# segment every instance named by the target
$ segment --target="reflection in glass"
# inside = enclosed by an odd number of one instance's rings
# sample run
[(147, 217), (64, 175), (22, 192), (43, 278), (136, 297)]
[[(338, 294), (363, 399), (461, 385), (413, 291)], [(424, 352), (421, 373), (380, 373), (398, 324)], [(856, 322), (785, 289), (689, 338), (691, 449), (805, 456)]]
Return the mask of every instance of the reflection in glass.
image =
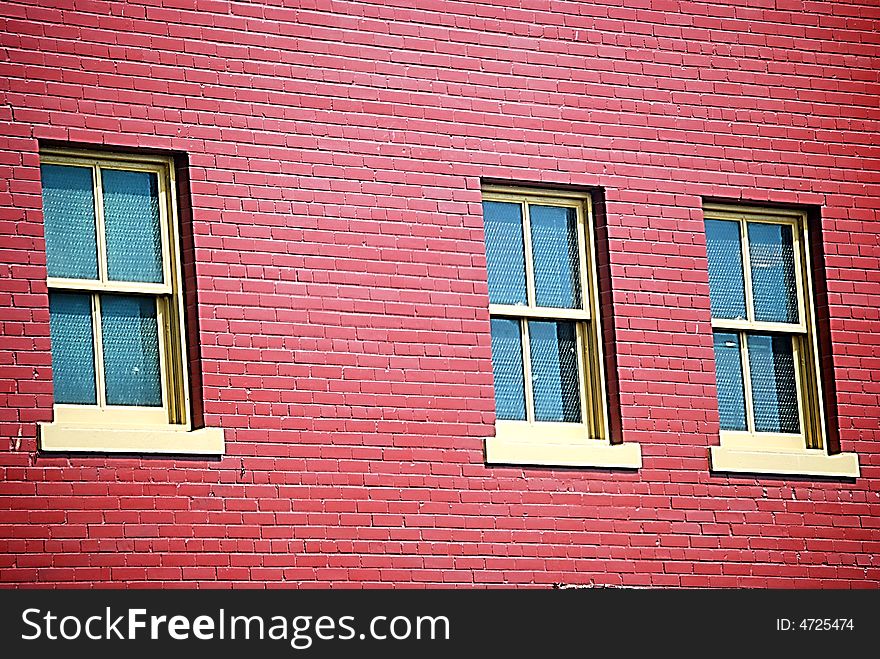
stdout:
[(748, 223), (748, 231), (755, 319), (759, 321), (794, 323), (799, 322), (792, 227), (788, 225), (763, 223)]
[(747, 428), (742, 364), (739, 337), (736, 333), (714, 333), (714, 343), (716, 375), (720, 421), (721, 430), (745, 431)]
[(162, 254), (157, 175), (147, 172), (102, 169), (104, 216), (107, 247), (108, 273), (110, 280), (159, 283), (163, 282)]
[(41, 165), (41, 174), (48, 277), (80, 279), (98, 279), (95, 213), (92, 168), (54, 165)]
[(138, 296), (101, 295), (101, 304), (103, 351), (107, 405), (162, 406), (156, 302), (154, 298)]
[(492, 304), (527, 304), (524, 253), (522, 206), (516, 203), (485, 201), (483, 206), (486, 240), (489, 297)]
[(491, 324), (492, 357), (497, 418), (501, 420), (526, 420), (522, 346), (520, 324), (517, 320), (493, 318)]
[(577, 213), (575, 208), (538, 205), (529, 205), (529, 211), (534, 270), (536, 300), (537, 306), (556, 308), (582, 308), (581, 296)]
[(559, 322), (529, 321), (530, 354), (532, 370), (532, 384), (534, 395), (535, 417), (537, 421), (553, 421), (577, 423), (581, 421), (579, 380), (577, 360), (577, 342), (575, 324), (571, 322)]
[(756, 432), (800, 433), (797, 390), (795, 379), (795, 369), (792, 346), (792, 339), (788, 336), (751, 334), (747, 341)]
[(740, 229), (738, 221), (706, 220), (705, 225), (709, 274), (711, 312), (713, 318), (730, 319), (746, 319), (746, 309)]
[(50, 325), (54, 394), (55, 404), (96, 404), (96, 384), (94, 358), (93, 327), (91, 313), (91, 300), (88, 294), (51, 293), (49, 297)]

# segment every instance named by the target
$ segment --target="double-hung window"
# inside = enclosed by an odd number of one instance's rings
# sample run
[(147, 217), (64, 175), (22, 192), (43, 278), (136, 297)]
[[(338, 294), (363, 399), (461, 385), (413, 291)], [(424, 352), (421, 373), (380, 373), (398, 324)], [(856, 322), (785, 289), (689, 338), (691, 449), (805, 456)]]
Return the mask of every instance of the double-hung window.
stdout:
[(639, 446), (632, 444), (613, 444), (609, 441), (591, 209), (589, 195), (514, 188), (490, 187), (482, 191), (490, 305), (492, 359), (496, 408), (496, 436), (487, 440), (487, 462), (496, 463), (639, 467)]
[(50, 150), (41, 154), (41, 173), (48, 280), (54, 399), (54, 423), (41, 427), (41, 447), (45, 450), (87, 450), (181, 452), (213, 452), (222, 445), (222, 432), (180, 433), (191, 429), (177, 224), (173, 184), (173, 161), (163, 157), (110, 155)]
[(712, 448), (712, 464), (714, 470), (835, 475), (858, 475), (857, 457), (851, 454), (828, 455), (825, 430), (808, 250), (806, 215), (799, 211), (706, 205), (705, 221), (713, 334), (721, 436), (721, 447)]

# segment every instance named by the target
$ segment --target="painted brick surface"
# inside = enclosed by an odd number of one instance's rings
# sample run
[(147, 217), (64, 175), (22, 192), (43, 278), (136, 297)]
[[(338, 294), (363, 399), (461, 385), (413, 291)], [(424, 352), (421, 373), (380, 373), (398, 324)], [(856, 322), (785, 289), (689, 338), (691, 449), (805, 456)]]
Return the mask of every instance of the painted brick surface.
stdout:
[[(880, 587), (880, 108), (880, 8), (875, 1), (747, 0), (711, 3), (664, 0), (377, 1), (29, 0), (0, 3), (0, 580), (3, 584), (378, 585), (424, 586), (441, 584)], [(36, 423), (52, 419), (51, 366), (38, 145), (53, 142), (179, 153), (191, 195), (184, 202), (187, 281), (205, 422), (226, 428), (228, 454), (219, 460), (37, 454)], [(482, 447), (494, 424), (487, 289), (480, 200), (480, 178), (602, 188), (607, 227), (606, 290), (609, 347), (616, 355), (620, 423), (625, 441), (641, 443), (644, 465), (639, 471), (485, 467)], [(856, 481), (716, 475), (708, 470), (708, 447), (719, 442), (702, 209), (702, 196), (820, 207), (827, 294), (820, 296), (832, 345), (826, 364), (834, 381), (841, 449), (859, 452), (863, 476)]]

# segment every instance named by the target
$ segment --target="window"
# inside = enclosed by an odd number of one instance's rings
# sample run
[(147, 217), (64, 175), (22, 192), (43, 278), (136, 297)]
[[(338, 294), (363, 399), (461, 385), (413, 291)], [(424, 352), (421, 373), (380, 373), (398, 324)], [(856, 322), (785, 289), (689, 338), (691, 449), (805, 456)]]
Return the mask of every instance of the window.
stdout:
[(709, 205), (704, 209), (718, 401), (722, 447), (712, 452), (715, 470), (852, 475), (854, 454), (829, 456), (824, 446), (825, 432), (807, 243), (806, 215), (802, 212)]
[(490, 305), (492, 358), (496, 407), (496, 436), (487, 441), (487, 461), (497, 463), (510, 463), (640, 467), (639, 445), (609, 443), (590, 201), (589, 195), (491, 187), (482, 192)]
[[(173, 160), (159, 157), (139, 157), (53, 151), (41, 153), (41, 173), (48, 280), (55, 422), (41, 427), (41, 447), (45, 450), (120, 450), (198, 452), (217, 448), (218, 431), (163, 436), (161, 430), (190, 430), (188, 381), (184, 367), (186, 362), (176, 208), (173, 185)], [(138, 435), (130, 431), (136, 428), (149, 431)]]

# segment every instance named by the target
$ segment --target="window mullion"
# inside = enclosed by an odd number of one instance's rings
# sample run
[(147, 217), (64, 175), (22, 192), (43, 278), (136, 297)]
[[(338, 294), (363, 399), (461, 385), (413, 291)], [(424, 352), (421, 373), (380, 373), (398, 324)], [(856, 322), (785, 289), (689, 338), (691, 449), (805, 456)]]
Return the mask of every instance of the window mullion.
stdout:
[(161, 284), (113, 280), (114, 281), (103, 281), (54, 278), (48, 278), (48, 286), (56, 290), (63, 290), (87, 292), (93, 292), (97, 291), (130, 295), (167, 295), (172, 293), (172, 287)]
[(521, 318), (519, 321), (521, 325), (523, 364), (524, 389), (526, 409), (526, 421), (535, 423), (534, 396), (532, 378), (532, 373), (530, 352), (529, 325), (527, 318)]
[(527, 303), (531, 307), (536, 306), (536, 300), (534, 268), (529, 208), (529, 203), (525, 200), (522, 204), (523, 226), (523, 236), (524, 256), (526, 275)]
[(774, 334), (807, 335), (808, 329), (803, 325), (763, 321), (748, 321), (724, 319), (712, 318), (711, 323), (713, 330), (717, 330), (729, 332), (736, 332), (745, 331), (757, 333)]
[(96, 232), (99, 274), (99, 280), (106, 283), (109, 279), (104, 216), (103, 209), (103, 192), (100, 166), (96, 165), (93, 168), (93, 179), (95, 203)]
[(747, 320), (754, 322), (756, 317), (754, 309), (754, 295), (751, 276), (751, 268), (750, 249), (748, 237), (747, 223), (744, 219), (739, 222), (742, 248), (742, 261)]
[(97, 392), (97, 401), (99, 408), (106, 408), (106, 389), (104, 377), (104, 363), (101, 310), (100, 294), (94, 292), (91, 296), (92, 304), (92, 313), (94, 345), (95, 372)]
[(740, 345), (743, 380), (743, 392), (746, 415), (747, 431), (755, 434), (756, 430), (752, 391), (750, 362), (746, 332), (738, 332)]

